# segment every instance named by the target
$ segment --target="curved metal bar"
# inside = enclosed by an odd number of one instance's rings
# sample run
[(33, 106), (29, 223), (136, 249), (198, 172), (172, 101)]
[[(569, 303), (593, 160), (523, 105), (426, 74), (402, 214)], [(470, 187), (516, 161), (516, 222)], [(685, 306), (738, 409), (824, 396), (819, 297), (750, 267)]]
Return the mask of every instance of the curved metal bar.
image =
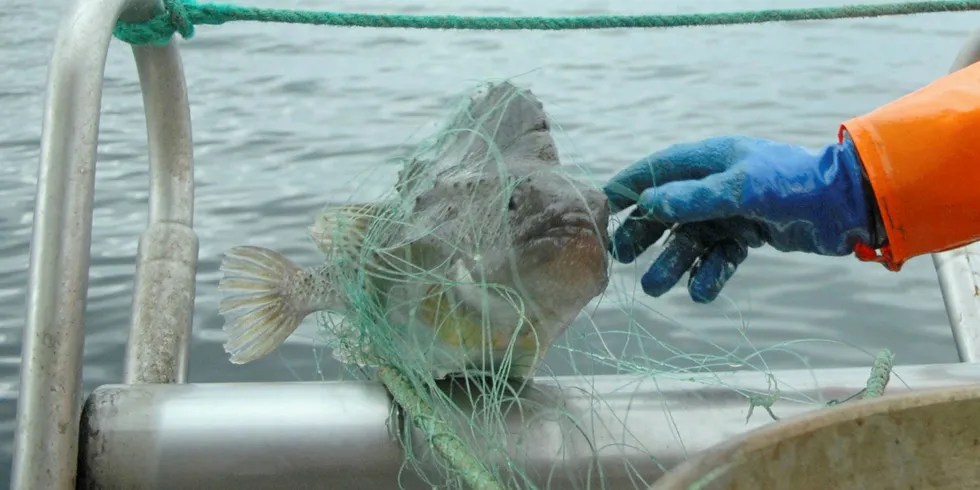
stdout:
[[(947, 314), (960, 360), (964, 362), (980, 362), (980, 244), (971, 244), (960, 248), (932, 255)], [(980, 61), (980, 30), (976, 30), (960, 50), (950, 70), (953, 72)]]
[(194, 183), (192, 141), (189, 104), (182, 63), (176, 45), (171, 43), (163, 47), (147, 46), (134, 46), (133, 51), (140, 79), (146, 116), (150, 162), (149, 223), (171, 222), (193, 227)]
[(193, 229), (194, 185), (192, 141), (189, 105), (182, 66), (177, 47), (171, 43), (163, 47), (133, 47), (140, 79), (146, 116), (150, 162), (149, 227), (140, 237), (136, 271), (130, 336), (127, 347), (124, 383), (181, 383), (186, 381), (187, 355), (193, 316), (199, 241)]
[(75, 487), (85, 312), (89, 273), (94, 177), (104, 68), (114, 25), (118, 19), (135, 20), (146, 19), (158, 6), (157, 0), (76, 0), (65, 10), (56, 38), (48, 75), (26, 305), (27, 312), (23, 340), (17, 427), (15, 431), (11, 486), (13, 490), (69, 490)]

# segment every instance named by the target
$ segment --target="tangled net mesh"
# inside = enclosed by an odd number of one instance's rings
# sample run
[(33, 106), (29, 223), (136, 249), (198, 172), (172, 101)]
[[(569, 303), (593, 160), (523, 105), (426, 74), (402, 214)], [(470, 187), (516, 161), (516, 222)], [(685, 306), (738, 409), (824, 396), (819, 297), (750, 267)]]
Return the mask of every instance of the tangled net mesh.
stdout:
[[(403, 229), (415, 219), (412, 201), (418, 196), (397, 185), (378, 202), (395, 203), (372, 211), (372, 224), (338, 234), (359, 237), (354, 245), (327, 253), (326, 261), (344, 273), (333, 278), (350, 308), (343, 312), (325, 312), (318, 315), (320, 350), (341, 360), (355, 378), (381, 380), (391, 393), (405, 420), (398, 426), (405, 452), (402, 487), (419, 480), (431, 488), (521, 489), (570, 488), (646, 488), (655, 482), (651, 469), (666, 470), (649, 445), (652, 437), (636, 432), (658, 424), (683, 447), (679, 431), (671, 427), (673, 406), (669, 400), (656, 398), (656, 393), (683, 385), (711, 387), (723, 396), (742, 401), (750, 417), (758, 406), (775, 419), (779, 401), (816, 405), (834, 404), (839, 400), (818, 400), (775, 377), (766, 360), (768, 354), (793, 355), (807, 369), (805, 358), (793, 352), (793, 342), (761, 349), (754, 346), (747, 332), (739, 328), (741, 342), (732, 349), (704, 339), (704, 352), (690, 353), (674, 346), (641, 320), (657, 314), (647, 303), (634, 299), (635, 288), (617, 284), (615, 272), (605, 292), (591, 302), (548, 351), (549, 361), (537, 370), (533, 383), (510, 379), (507, 362), (470, 376), (436, 380), (425, 341), (419, 341), (417, 330), (393, 320), (392, 307), (420, 308), (425, 305), (396, 305), (379, 299), (377, 284), (425, 283), (441, 291), (461, 284), (445, 274), (451, 264), (423, 267), (391, 252), (412, 240)], [(504, 150), (490, 147), (497, 135), (480, 133), (489, 114), (472, 114), (471, 91), (462, 96), (441, 128), (398, 162), (402, 166), (401, 185), (412, 180), (413, 162), (431, 162), (452, 151), (461, 138), (487, 143), (484, 158), (493, 159), (503, 177), (507, 172)], [(889, 377), (892, 358), (885, 350), (875, 359), (866, 392), (842, 394), (842, 398), (879, 395)], [(516, 311), (528, 308), (520, 294), (503, 285), (476, 281), (483, 294), (510, 299)], [(720, 372), (757, 370), (758, 383), (732, 386)], [(565, 163), (558, 168), (571, 180), (596, 182), (587, 169)], [(472, 215), (469, 234), (485, 233), (489, 222), (507, 221)], [(490, 113), (503, 109), (527, 93), (517, 90)], [(556, 377), (551, 367), (564, 364), (574, 374)], [(501, 327), (484, 321), (480, 328), (485, 335)], [(430, 175), (420, 171), (421, 189)]]

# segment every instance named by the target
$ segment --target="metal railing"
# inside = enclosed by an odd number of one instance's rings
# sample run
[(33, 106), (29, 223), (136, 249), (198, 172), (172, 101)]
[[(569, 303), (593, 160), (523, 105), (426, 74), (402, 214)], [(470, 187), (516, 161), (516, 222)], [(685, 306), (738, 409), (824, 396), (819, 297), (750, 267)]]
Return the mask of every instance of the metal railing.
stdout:
[[(406, 424), (380, 385), (371, 383), (185, 384), (189, 335), (192, 322), (198, 243), (193, 227), (194, 180), (189, 109), (179, 53), (175, 46), (133, 48), (143, 92), (149, 140), (150, 194), (149, 227), (140, 237), (130, 338), (127, 346), (125, 384), (98, 387), (80, 411), (84, 316), (88, 286), (95, 165), (104, 67), (116, 20), (141, 21), (160, 10), (159, 0), (75, 0), (63, 15), (49, 69), (31, 258), (11, 489), (18, 490), (68, 490), (74, 488), (289, 488), (388, 488), (396, 481), (408, 488), (426, 487), (411, 470), (402, 467), (404, 452), (393, 432)], [(532, 394), (546, 407), (562, 407), (564, 415), (516, 418), (508, 422), (526, 472), (563, 487), (603, 474), (610, 489), (639, 477), (652, 479), (687, 455), (771, 420), (763, 412), (745, 424), (745, 401), (735, 389), (765, 390), (757, 373), (711, 374), (711, 378), (732, 386), (723, 390), (695, 381), (643, 380), (620, 376), (537, 380)], [(933, 256), (960, 359), (972, 362), (980, 358), (979, 249), (973, 245)], [(867, 369), (780, 371), (777, 378), (818, 400), (841, 399), (863, 388)], [(960, 365), (902, 366), (902, 379), (915, 389), (980, 382), (980, 369)], [(961, 52), (953, 69), (980, 60), (980, 33)], [(778, 409), (784, 417), (812, 409), (812, 405), (784, 403)], [(419, 436), (408, 443), (421, 449), (425, 439)], [(424, 474), (438, 467), (423, 460)]]
[[(432, 482), (445, 482), (443, 463), (432, 459), (427, 437), (413, 428), (409, 437), (396, 437), (408, 424), (379, 382), (297, 382), (293, 383), (212, 383), (172, 385), (103, 385), (95, 390), (83, 409), (79, 481), (80, 489), (258, 490), (263, 489), (432, 490)], [(764, 393), (769, 386), (766, 377), (752, 370), (687, 376), (685, 380), (631, 376), (579, 376), (536, 379), (532, 389), (521, 393), (522, 404), (505, 409), (508, 457), (485, 448), (479, 434), (498, 434), (503, 428), (477, 425), (490, 416), (451, 417), (452, 430), (485, 462), (503, 471), (520, 472), (541, 488), (564, 489), (603, 488), (613, 490), (644, 488), (688, 456), (773, 421), (764, 408), (757, 408), (746, 421), (749, 404), (742, 393)], [(792, 397), (780, 399), (771, 409), (781, 419), (819, 408), (817, 401), (842, 400), (866, 387), (868, 368), (779, 371), (773, 375)], [(980, 372), (973, 364), (900, 366), (901, 380), (889, 384), (888, 394), (908, 391), (903, 382), (917, 389), (979, 383)], [(471, 409), (473, 395), (457, 388), (455, 400), (466, 413), (486, 413)], [(419, 467), (403, 465), (409, 455), (404, 444)]]
[[(114, 25), (119, 20), (144, 21), (162, 8), (157, 0), (75, 0), (66, 10), (59, 27), (49, 69), (27, 294), (27, 320), (22, 349), (21, 379), (11, 485), (12, 489), (65, 490), (75, 487), (81, 392), (82, 354), (90, 256), (96, 154), (105, 63)], [(150, 170), (150, 224), (140, 239), (131, 333), (127, 350), (126, 383), (177, 383), (185, 380), (187, 350), (193, 310), (198, 244), (192, 227), (193, 201), (193, 166), (189, 109), (178, 49), (172, 44), (165, 47), (134, 47), (144, 99), (149, 140)]]

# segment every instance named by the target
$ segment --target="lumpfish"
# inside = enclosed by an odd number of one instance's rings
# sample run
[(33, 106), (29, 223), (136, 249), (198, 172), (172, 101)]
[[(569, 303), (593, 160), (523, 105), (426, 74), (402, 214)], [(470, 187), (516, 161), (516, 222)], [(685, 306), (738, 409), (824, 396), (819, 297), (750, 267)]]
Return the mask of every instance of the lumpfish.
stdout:
[[(227, 294), (220, 306), (228, 339), (224, 346), (232, 363), (247, 363), (267, 355), (283, 343), (310, 313), (325, 310), (359, 318), (331, 334), (372, 340), (372, 317), (396, 328), (397, 345), (387, 352), (407, 357), (415, 353), (426, 368), (438, 377), (505, 365), (512, 379), (532, 376), (548, 350), (591, 299), (601, 294), (608, 285), (607, 229), (610, 210), (603, 192), (569, 177), (562, 166), (542, 103), (529, 91), (503, 82), (483, 85), (471, 95), (433, 142), (405, 160), (390, 200), (326, 208), (310, 228), (310, 235), (327, 258), (324, 265), (304, 269), (273, 250), (246, 245), (228, 250), (220, 267), (224, 274), (218, 288)], [(386, 361), (372, 357), (370, 345), (358, 349), (334, 347), (334, 358), (363, 365), (380, 365)]]

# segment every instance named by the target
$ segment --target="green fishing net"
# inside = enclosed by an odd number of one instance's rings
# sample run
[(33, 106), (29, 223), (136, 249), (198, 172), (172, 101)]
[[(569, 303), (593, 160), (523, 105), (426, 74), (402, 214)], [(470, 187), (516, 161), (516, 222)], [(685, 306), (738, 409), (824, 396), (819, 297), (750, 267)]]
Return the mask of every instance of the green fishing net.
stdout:
[[(659, 447), (677, 446), (682, 454), (685, 443), (674, 420), (685, 389), (710, 387), (699, 391), (744, 406), (749, 417), (778, 417), (780, 403), (820, 405), (842, 400), (815, 400), (776, 378), (766, 361), (767, 354), (794, 355), (791, 344), (757, 348), (743, 329), (739, 346), (724, 347), (704, 338), (703, 352), (685, 352), (673, 346), (665, 333), (642, 324), (651, 314), (649, 302), (636, 301), (636, 287), (614, 274), (604, 293), (593, 299), (548, 351), (549, 361), (536, 371), (533, 382), (507, 379), (506, 366), (470, 375), (436, 379), (422, 343), (409, 341), (413, 330), (392, 319), (391, 304), (379, 300), (377, 284), (414, 283), (452, 287), (458, 279), (446, 277), (447, 264), (425, 268), (392, 252), (408, 240), (396, 231), (414, 219), (413, 195), (402, 187), (409, 181), (424, 190), (426, 174), (413, 175), (418, 162), (431, 162), (454, 151), (459, 158), (477, 158), (459, 150), (461, 140), (482, 142), (487, 146), (479, 158), (496, 159), (502, 176), (507, 173), (506, 150), (491, 147), (498, 134), (483, 134), (489, 121), (527, 92), (518, 89), (491, 111), (473, 114), (472, 93), (487, 89), (485, 84), (461, 94), (441, 128), (385, 170), (399, 168), (399, 183), (377, 201), (391, 204), (371, 211), (372, 225), (360, 226), (355, 215), (334, 237), (335, 249), (325, 250), (327, 264), (342, 272), (332, 279), (350, 306), (346, 311), (319, 313), (319, 355), (333, 355), (344, 361), (354, 377), (382, 381), (390, 392), (398, 408), (391, 421), (405, 448), (405, 479), (421, 480), (434, 488), (516, 489), (647, 488), (663, 468), (651, 446), (651, 430), (672, 440), (653, 440)], [(892, 355), (885, 351), (875, 360), (867, 390), (856, 394), (842, 394), (842, 398), (880, 395), (889, 376)], [(487, 295), (512, 299), (515, 310), (525, 309), (521, 295), (497, 283), (474, 283)], [(572, 180), (599, 183), (587, 169), (565, 162), (560, 168)], [(757, 383), (732, 386), (726, 373), (735, 370), (755, 372)], [(495, 220), (484, 216), (472, 216), (471, 234), (485, 233)], [(662, 391), (672, 391), (676, 397), (657, 397)], [(497, 131), (510, 131), (514, 128), (489, 125)], [(556, 376), (554, 366), (563, 366), (564, 375)], [(496, 327), (483, 324), (484, 333)], [(558, 133), (552, 120), (551, 134)]]

